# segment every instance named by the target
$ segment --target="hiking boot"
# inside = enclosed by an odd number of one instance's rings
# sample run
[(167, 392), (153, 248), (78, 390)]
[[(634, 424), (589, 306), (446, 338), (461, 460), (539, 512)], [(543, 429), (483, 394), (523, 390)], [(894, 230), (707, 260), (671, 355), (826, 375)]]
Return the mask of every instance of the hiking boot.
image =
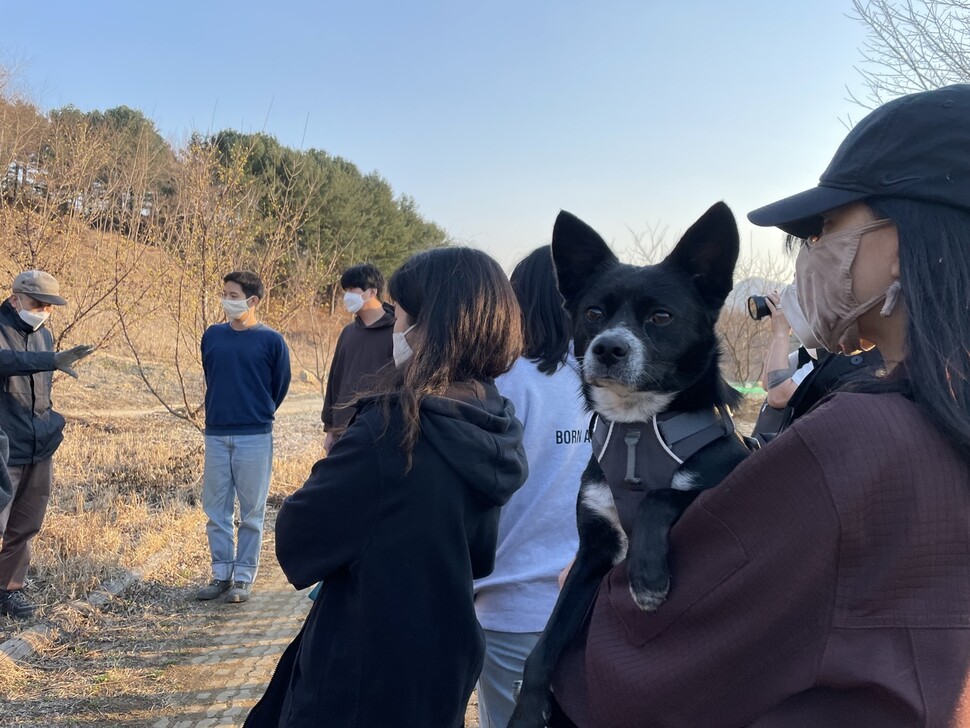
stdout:
[(246, 602), (250, 597), (252, 589), (252, 582), (235, 581), (227, 592), (224, 601), (227, 603), (239, 603)]
[(232, 580), (224, 580), (212, 579), (209, 584), (199, 590), (196, 595), (196, 599), (201, 601), (212, 600), (222, 595), (228, 591), (232, 585)]
[(33, 614), (36, 608), (26, 597), (22, 589), (8, 590), (0, 589), (0, 613), (16, 619), (24, 620), (30, 618)]

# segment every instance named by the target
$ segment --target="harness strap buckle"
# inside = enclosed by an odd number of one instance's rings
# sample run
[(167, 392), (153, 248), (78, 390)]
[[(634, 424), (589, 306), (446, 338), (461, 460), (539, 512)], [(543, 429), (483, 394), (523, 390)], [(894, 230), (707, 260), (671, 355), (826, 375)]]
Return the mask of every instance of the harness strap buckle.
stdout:
[(625, 433), (624, 442), (627, 448), (626, 474), (624, 480), (625, 483), (631, 485), (637, 485), (641, 483), (641, 479), (636, 476), (636, 456), (637, 448), (641, 435), (640, 430), (629, 430)]

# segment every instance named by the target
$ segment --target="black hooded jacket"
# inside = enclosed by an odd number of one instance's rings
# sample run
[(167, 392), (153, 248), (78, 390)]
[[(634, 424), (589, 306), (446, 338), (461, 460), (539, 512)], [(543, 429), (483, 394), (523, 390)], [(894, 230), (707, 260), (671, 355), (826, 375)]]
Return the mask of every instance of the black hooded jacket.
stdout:
[[(9, 466), (20, 466), (36, 463), (51, 458), (63, 439), (64, 418), (52, 409), (51, 395), (54, 346), (52, 333), (45, 327), (34, 330), (20, 318), (18, 312), (6, 300), (0, 307), (0, 350), (5, 350), (3, 361), (5, 370), (16, 369), (24, 373), (0, 377), (0, 425), (9, 439)], [(30, 360), (22, 354), (48, 353), (50, 357), (46, 371), (34, 371), (25, 363)]]
[(356, 417), (326, 459), (317, 462), (305, 486), (284, 501), (276, 525), (276, 555), (289, 580), (299, 589), (323, 580), (323, 586), (299, 635), (283, 654), (267, 692), (248, 717), (245, 726), (327, 726), (333, 728), (423, 727), (458, 728), (483, 662), (484, 639), (473, 608), (473, 579), (488, 575), (493, 569), (500, 509), (528, 476), (520, 424), (511, 405), (490, 382), (457, 385), (444, 397), (426, 397), (421, 406), (421, 427), (411, 470), (405, 473), (405, 459), (399, 444), (402, 432), (401, 412), (393, 406), (386, 430), (381, 402), (371, 398), (361, 403)]

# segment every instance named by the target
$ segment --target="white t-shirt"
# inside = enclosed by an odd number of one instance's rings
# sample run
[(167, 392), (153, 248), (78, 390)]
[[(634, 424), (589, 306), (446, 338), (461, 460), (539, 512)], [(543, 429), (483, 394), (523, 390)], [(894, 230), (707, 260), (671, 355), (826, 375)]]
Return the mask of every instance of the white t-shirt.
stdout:
[(791, 379), (795, 384), (797, 386), (801, 384), (804, 380), (814, 369), (814, 362), (810, 361), (799, 368), (792, 374)]
[(542, 631), (558, 597), (558, 575), (575, 555), (578, 545), (576, 522), (576, 505), (581, 475), (591, 456), (591, 445), (588, 438), (589, 413), (585, 412), (577, 361), (570, 355), (567, 364), (551, 375), (540, 373), (533, 362), (521, 357), (508, 373), (495, 379), (499, 392), (511, 401), (524, 428), (523, 443), (529, 466), (529, 478), (503, 508), (500, 517), (495, 569), (490, 576), (475, 581), (475, 605), (480, 624), (490, 631), (521, 633)]

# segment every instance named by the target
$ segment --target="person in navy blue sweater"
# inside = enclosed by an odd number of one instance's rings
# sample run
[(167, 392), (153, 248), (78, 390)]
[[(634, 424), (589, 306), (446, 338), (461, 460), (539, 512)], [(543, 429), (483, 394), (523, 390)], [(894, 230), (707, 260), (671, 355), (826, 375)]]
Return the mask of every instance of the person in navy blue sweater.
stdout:
[[(281, 334), (257, 320), (256, 307), (265, 294), (265, 287), (257, 274), (247, 271), (236, 271), (224, 276), (223, 306), (229, 321), (211, 326), (202, 334), (201, 349), (206, 388), (205, 460), (202, 498), (204, 510), (208, 518), (207, 531), (212, 562), (212, 581), (197, 592), (197, 600), (210, 600), (222, 596), (229, 604), (248, 601), (258, 567), (266, 503), (271, 475), (273, 448), (272, 430), (276, 411), (286, 395), (290, 381), (289, 351)], [(240, 507), (240, 526), (235, 540), (233, 519), (236, 499)]]

